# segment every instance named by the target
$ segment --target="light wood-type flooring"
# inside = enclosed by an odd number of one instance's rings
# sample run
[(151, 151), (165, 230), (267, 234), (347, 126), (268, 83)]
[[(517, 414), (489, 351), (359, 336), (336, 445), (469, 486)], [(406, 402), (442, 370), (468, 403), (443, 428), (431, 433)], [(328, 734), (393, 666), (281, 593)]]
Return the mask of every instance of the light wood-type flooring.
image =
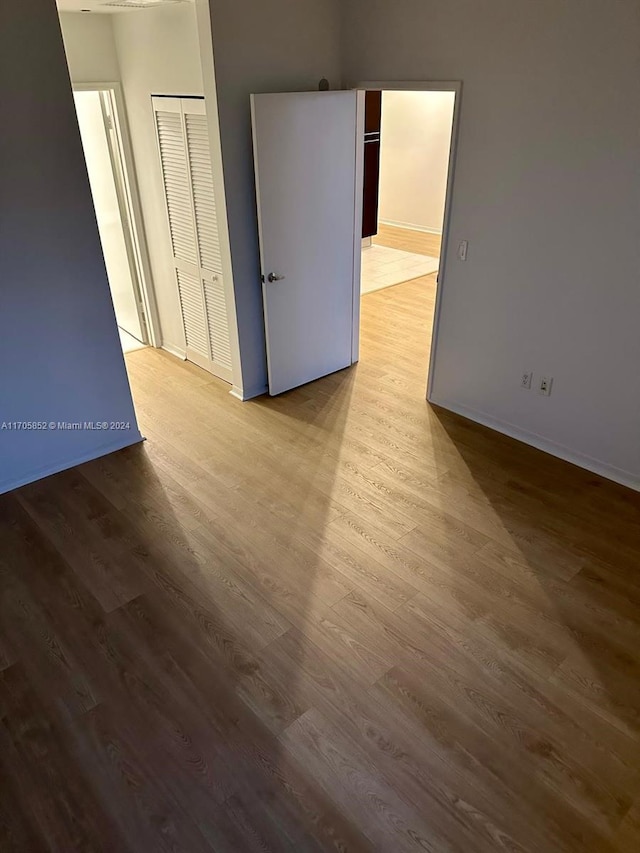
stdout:
[(380, 224), (377, 236), (372, 237), (375, 244), (410, 252), (436, 257), (440, 257), (442, 239), (440, 235), (431, 234)]
[(369, 295), (363, 301), (361, 364), (286, 395), (240, 404), (215, 377), (150, 348), (128, 354), (128, 367), (145, 443), (0, 497), (0, 851), (149, 853), (367, 851), (378, 853), (636, 853), (640, 848), (640, 496), (427, 404), (424, 394), (435, 281), (430, 277)]

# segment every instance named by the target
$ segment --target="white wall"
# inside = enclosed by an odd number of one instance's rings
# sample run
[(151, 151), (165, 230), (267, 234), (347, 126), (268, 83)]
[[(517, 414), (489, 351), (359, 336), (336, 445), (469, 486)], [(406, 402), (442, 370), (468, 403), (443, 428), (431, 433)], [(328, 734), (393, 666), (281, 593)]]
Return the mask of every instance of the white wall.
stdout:
[[(640, 19), (636, 0), (495, 0), (490, 5), (468, 0), (348, 0), (344, 8), (343, 56), (346, 80), (462, 80), (464, 84), (452, 224), (435, 367), (434, 401), (490, 423), (614, 477), (640, 487), (640, 233)], [(555, 377), (553, 395), (548, 399), (518, 387), (522, 370)], [(470, 240), (467, 263), (456, 260), (456, 244), (463, 239)]]
[(379, 221), (441, 234), (444, 213), (455, 94), (450, 92), (385, 91), (382, 98), (382, 115), (380, 197)]
[(121, 212), (116, 182), (114, 178), (110, 148), (105, 127), (100, 93), (96, 91), (75, 91), (74, 98), (97, 220), (117, 323), (119, 327), (141, 341), (143, 337)]
[(327, 76), (334, 88), (340, 88), (340, 9), (338, 0), (213, 0), (211, 14), (225, 184), (242, 366), (243, 391), (248, 395), (264, 391), (266, 384), (266, 366), (250, 119), (250, 93), (317, 90), (320, 79)]
[(125, 99), (156, 298), (160, 319), (163, 345), (176, 352), (184, 352), (185, 342), (173, 265), (151, 99), (153, 94), (176, 95), (204, 95), (195, 8), (191, 3), (172, 7), (158, 8), (111, 16)]
[(17, 421), (130, 422), (130, 429), (122, 431), (0, 431), (0, 492), (140, 440), (117, 332), (78, 129), (55, 4), (47, 0), (26, 0), (2, 5), (0, 19), (0, 105), (7, 120), (0, 136), (0, 282), (0, 423)]
[(60, 17), (70, 74), (74, 83), (117, 82), (120, 78), (120, 72), (112, 28), (112, 15), (98, 14), (66, 13), (62, 12)]

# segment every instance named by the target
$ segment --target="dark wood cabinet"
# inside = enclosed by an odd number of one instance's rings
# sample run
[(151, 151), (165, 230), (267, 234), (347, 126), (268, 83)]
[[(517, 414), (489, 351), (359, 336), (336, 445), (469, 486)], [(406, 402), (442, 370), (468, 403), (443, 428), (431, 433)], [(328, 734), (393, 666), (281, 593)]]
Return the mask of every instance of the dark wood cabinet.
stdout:
[(382, 91), (366, 91), (365, 121), (364, 160), (363, 228), (362, 233), (363, 238), (371, 237), (378, 233), (378, 224), (380, 164), (381, 149), (380, 145), (382, 112)]

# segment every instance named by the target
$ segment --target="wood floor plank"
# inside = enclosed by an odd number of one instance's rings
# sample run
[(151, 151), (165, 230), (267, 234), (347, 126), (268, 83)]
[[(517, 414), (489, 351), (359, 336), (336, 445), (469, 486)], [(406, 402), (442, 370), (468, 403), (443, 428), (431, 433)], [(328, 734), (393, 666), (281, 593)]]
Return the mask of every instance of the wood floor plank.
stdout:
[(135, 849), (167, 851), (209, 851), (214, 849), (206, 839), (196, 821), (189, 817), (166, 789), (164, 781), (154, 771), (154, 764), (147, 761), (140, 753), (138, 736), (127, 731), (126, 721), (122, 722), (109, 706), (99, 706), (82, 719), (76, 731), (76, 750), (81, 759), (95, 771), (95, 785), (102, 802), (125, 836), (131, 839)]
[(352, 586), (345, 576), (335, 570), (295, 536), (295, 528), (290, 528), (277, 521), (275, 514), (270, 516), (263, 508), (253, 507), (249, 518), (238, 514), (244, 503), (235, 496), (227, 501), (225, 518), (197, 531), (198, 537), (221, 549), (229, 551), (245, 569), (264, 590), (281, 590), (292, 597), (303, 613), (307, 599), (314, 597), (330, 605), (339, 600), (351, 590)]
[(321, 559), (325, 560), (348, 579), (353, 587), (361, 589), (387, 608), (394, 609), (412, 598), (417, 593), (417, 588), (397, 575), (389, 572), (380, 564), (372, 559), (360, 548), (342, 536), (336, 528), (328, 524), (319, 532), (313, 528), (305, 528), (300, 534), (300, 538), (313, 549)]
[(378, 232), (373, 239), (374, 244), (432, 256), (439, 257), (441, 248), (442, 236), (438, 234), (432, 234), (379, 223)]
[[(142, 634), (151, 648), (166, 661), (165, 668), (171, 673), (176, 689), (205, 714), (209, 720), (210, 734), (226, 767), (232, 770), (234, 791), (251, 792), (255, 798), (272, 803), (271, 810), (286, 811), (286, 823), (298, 821), (303, 828), (311, 826), (320, 839), (330, 839), (331, 849), (365, 850), (356, 830), (350, 827), (339, 811), (329, 804), (311, 779), (291, 761), (283, 757), (277, 740), (273, 738), (270, 729), (244, 700), (243, 691), (232, 672), (213, 667), (207, 648), (171, 608), (156, 596), (147, 596), (132, 603), (122, 610)], [(296, 666), (288, 670), (288, 689), (295, 699)], [(271, 646), (280, 644), (282, 637)]]
[[(175, 467), (184, 475), (184, 469), (175, 464), (171, 465), (167, 456), (154, 445), (145, 444), (124, 450), (116, 459), (112, 454), (81, 466), (82, 475), (119, 510), (130, 515), (141, 516), (156, 525), (161, 533), (176, 534), (170, 524), (174, 519), (183, 527), (191, 529), (207, 523), (212, 516), (212, 511), (197, 500), (170, 475)], [(162, 464), (154, 465), (147, 460), (148, 456), (160, 457), (170, 470), (166, 474)], [(187, 481), (191, 483), (203, 474), (199, 471)], [(167, 521), (166, 515), (169, 509), (171, 514)]]
[[(457, 659), (482, 682), (491, 681), (497, 691), (531, 726), (535, 726), (559, 743), (597, 776), (625, 796), (632, 794), (640, 784), (640, 741), (607, 724), (582, 701), (548, 678), (538, 674), (525, 665), (504, 645), (477, 635), (474, 623), (468, 623), (419, 594), (396, 614), (403, 620), (404, 631), (410, 636), (420, 636), (433, 661), (441, 661), (444, 666)], [(413, 654), (412, 670), (420, 669), (420, 660)]]
[[(277, 653), (277, 657), (287, 656), (297, 662), (295, 668), (297, 674), (295, 688), (297, 695), (310, 706), (318, 709), (366, 746), (378, 769), (393, 780), (395, 790), (403, 792), (423, 815), (428, 811), (428, 822), (453, 842), (461, 834), (468, 832), (468, 842), (480, 849), (494, 850), (496, 839), (507, 849), (519, 849), (513, 838), (509, 838), (499, 815), (497, 824), (493, 824), (481, 802), (472, 796), (469, 802), (462, 799), (462, 774), (447, 774), (439, 757), (422, 748), (425, 738), (425, 729), (412, 728), (404, 717), (400, 722), (394, 708), (391, 712), (373, 695), (377, 683), (364, 695), (340, 662), (329, 659), (320, 648), (293, 629), (273, 644), (264, 654)], [(466, 826), (462, 829), (455, 815), (458, 810), (464, 813)]]
[(61, 488), (57, 489), (48, 481), (36, 483), (20, 491), (18, 499), (40, 528), (75, 570), (78, 576), (106, 610), (112, 609), (133, 598), (144, 590), (144, 585), (130, 563), (123, 569), (126, 546), (113, 528), (109, 511), (90, 505), (83, 478), (75, 472), (65, 472), (56, 476)]
[(554, 682), (581, 697), (586, 704), (614, 726), (624, 732), (630, 733), (636, 737), (640, 737), (640, 685), (637, 678), (614, 670), (610, 671), (604, 667), (600, 668), (592, 662), (579, 648), (556, 671), (553, 675)]
[[(400, 716), (402, 709), (419, 727), (440, 763), (435, 772), (441, 785), (451, 784), (453, 790), (468, 803), (468, 808), (485, 815), (485, 820), (490, 821), (497, 850), (499, 841), (508, 849), (536, 850), (547, 849), (577, 853), (584, 850), (612, 851), (612, 847), (604, 831), (576, 812), (567, 800), (556, 797), (544, 779), (530, 769), (518, 754), (496, 747), (502, 739), (499, 733), (492, 733), (466, 713), (467, 708), (447, 698), (448, 694), (432, 689), (425, 690), (425, 682), (405, 670), (394, 669), (383, 678), (372, 692), (380, 700), (387, 711), (391, 708)], [(477, 693), (469, 697), (481, 707), (483, 698)], [(508, 718), (502, 721), (498, 715), (497, 724), (509, 726)], [(430, 758), (421, 756), (427, 766)], [(542, 813), (545, 821), (538, 819)]]
[(78, 715), (96, 706), (98, 699), (94, 684), (71, 637), (62, 630), (55, 609), (48, 598), (41, 598), (39, 585), (33, 583), (33, 567), (37, 566), (56, 575), (59, 559), (20, 507), (7, 499), (0, 523), (0, 537), (5, 547), (0, 553), (0, 611), (3, 627), (18, 658), (28, 670), (30, 678), (36, 689), (52, 701), (62, 703), (69, 713)]
[(0, 672), (18, 661), (18, 657), (11, 645), (6, 635), (6, 632), (0, 626)]
[(637, 851), (640, 838), (640, 802), (639, 800), (629, 812), (622, 823), (615, 837), (615, 845), (618, 853), (633, 853)]
[[(226, 384), (194, 366), (147, 347), (126, 356), (144, 443), (0, 496), (0, 849), (24, 853), (51, 851), (273, 853), (396, 853), (416, 850), (452, 853), (635, 853), (640, 847), (640, 498), (637, 494), (427, 403), (425, 397), (437, 278), (432, 275), (363, 296), (360, 364), (281, 395), (239, 404)], [(439, 237), (383, 227), (380, 243), (424, 254), (439, 253)]]
[(1, 749), (5, 753), (4, 760), (0, 758), (0, 848), (7, 853), (44, 853), (48, 848), (36, 825), (35, 817), (28, 803), (28, 797), (21, 788), (17, 773), (9, 768), (8, 755), (14, 749), (13, 744), (8, 743), (3, 724), (0, 721), (0, 741)]
[(434, 833), (421, 816), (417, 814), (380, 778), (376, 768), (363, 750), (344, 733), (332, 727), (318, 711), (312, 710), (290, 726), (280, 739), (287, 749), (308, 767), (321, 784), (327, 794), (340, 803), (342, 808), (369, 836), (373, 849), (408, 851), (423, 850), (434, 851), (452, 851), (457, 850)]
[[(404, 623), (401, 611), (391, 614), (356, 600), (352, 593), (336, 607), (353, 625), (360, 617), (361, 633), (366, 632), (369, 645), (389, 655), (394, 644), (398, 647), (397, 659), (407, 659), (407, 665), (418, 668), (435, 690), (442, 672), (451, 666), (469, 670), (469, 692), (474, 681), (486, 690), (493, 679), (491, 670), (473, 673), (468, 655), (459, 657), (456, 645), (446, 644), (442, 647), (442, 637), (435, 638), (439, 645), (433, 646), (433, 635), (427, 636), (426, 629), (438, 618), (426, 612), (421, 633), (417, 623), (410, 626)], [(615, 825), (629, 804), (627, 800), (628, 790), (619, 788), (614, 797), (602, 792), (597, 797), (598, 807), (604, 809), (604, 820), (610, 819)], [(565, 783), (580, 777), (576, 768), (571, 769), (559, 759), (561, 752), (559, 738), (555, 749), (550, 748), (547, 757), (551, 759), (553, 765), (546, 770), (553, 776), (558, 770), (566, 776)], [(583, 786), (587, 792), (598, 790), (598, 781), (603, 769), (600, 765), (595, 773), (587, 772)], [(511, 696), (509, 701), (513, 702), (510, 713), (514, 716), (515, 731), (522, 731), (525, 723), (515, 724), (518, 713), (518, 697)], [(633, 772), (626, 777), (625, 784), (634, 790), (638, 782), (637, 772)], [(472, 633), (473, 639), (467, 642), (463, 635), (456, 641), (460, 643), (483, 641), (484, 637), (474, 629)], [(494, 703), (506, 692), (504, 684), (494, 685)], [(489, 650), (487, 661), (493, 668), (500, 663), (491, 658), (491, 646), (487, 643)], [(443, 682), (436, 692), (444, 694), (451, 692), (451, 687), (446, 687)], [(614, 775), (621, 776), (622, 767), (613, 765)], [(510, 649), (505, 661), (512, 661), (515, 655)], [(420, 633), (425, 634), (424, 640), (420, 644), (414, 638), (419, 637)], [(525, 660), (526, 665), (520, 672), (527, 674), (529, 661)], [(413, 609), (413, 601), (400, 609)], [(507, 715), (505, 711), (496, 711), (496, 716)], [(489, 720), (484, 720), (484, 728), (489, 727)], [(489, 700), (485, 698), (483, 706), (488, 707)], [(536, 743), (536, 737), (530, 736), (531, 743)], [(529, 720), (529, 725), (536, 725), (535, 720)], [(632, 744), (628, 744), (628, 748), (635, 750)], [(494, 642), (494, 649), (501, 647)], [(582, 743), (588, 742), (588, 738), (583, 738)], [(565, 794), (569, 795), (568, 785)], [(578, 740), (576, 747), (581, 748)]]
[(78, 772), (70, 750), (62, 735), (60, 727), (55, 725), (48, 707), (40, 701), (30, 686), (27, 673), (18, 665), (0, 673), (0, 690), (4, 695), (7, 709), (0, 727), (2, 761), (7, 762), (10, 770), (19, 780), (47, 849), (61, 852), (71, 850), (107, 851), (132, 849), (94, 796), (87, 777)]

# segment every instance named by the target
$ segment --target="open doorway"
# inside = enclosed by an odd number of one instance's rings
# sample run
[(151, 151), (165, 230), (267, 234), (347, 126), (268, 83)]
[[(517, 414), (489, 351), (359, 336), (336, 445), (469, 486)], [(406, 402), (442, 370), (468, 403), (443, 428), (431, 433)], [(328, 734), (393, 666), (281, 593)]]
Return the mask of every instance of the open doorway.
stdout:
[[(357, 84), (353, 90), (256, 94), (251, 97), (253, 139), (269, 393), (277, 395), (368, 359), (382, 341), (386, 348), (372, 368), (382, 378), (392, 375), (404, 384), (403, 369), (413, 372), (411, 396), (423, 396), (428, 363), (430, 396), (434, 359), (440, 299), (444, 284), (460, 84)], [(409, 114), (409, 123), (420, 118), (412, 132), (418, 141), (406, 146), (406, 119), (395, 136), (401, 145), (389, 148), (388, 169), (381, 154), (384, 143), (383, 110), (384, 94), (378, 94), (378, 126), (365, 123), (365, 96), (367, 92), (408, 92), (413, 91), (447, 93), (448, 116), (437, 166), (422, 163), (432, 120)], [(402, 146), (411, 148), (415, 165), (404, 176), (409, 203), (423, 200), (428, 175), (437, 176), (439, 213), (420, 227), (413, 212), (399, 213), (387, 204), (389, 219), (381, 222), (380, 207), (383, 167), (390, 173), (386, 183), (391, 194), (398, 189), (398, 175), (410, 160)], [(362, 293), (362, 267), (370, 277)], [(371, 335), (363, 325), (372, 312)], [(362, 231), (369, 215), (373, 228)], [(372, 212), (362, 203), (374, 199)], [(374, 258), (371, 271), (367, 254)], [(375, 255), (382, 256), (376, 268)], [(408, 335), (413, 349), (408, 353)]]
[(74, 89), (74, 99), (110, 289), (123, 351), (127, 353), (144, 347), (150, 342), (148, 312), (146, 305), (141, 239), (136, 228), (133, 210), (132, 185), (128, 172), (124, 151), (123, 128), (117, 105), (116, 84), (102, 88), (81, 87)]
[(442, 254), (456, 101), (456, 91), (372, 89), (365, 92), (364, 176), (361, 281), (361, 324), (376, 326), (376, 335), (361, 335), (361, 358), (367, 360), (373, 347), (388, 349), (388, 359), (393, 360), (400, 341), (410, 345), (424, 367), (430, 360), (432, 330), (434, 326), (437, 289)]
[(239, 378), (239, 358), (227, 231), (217, 110), (205, 107), (216, 102), (209, 15), (198, 16), (195, 0), (155, 0), (143, 3), (131, 0), (57, 0), (72, 86), (117, 324), (128, 364), (162, 364), (152, 348), (162, 348), (173, 357), (192, 362), (231, 385)]

